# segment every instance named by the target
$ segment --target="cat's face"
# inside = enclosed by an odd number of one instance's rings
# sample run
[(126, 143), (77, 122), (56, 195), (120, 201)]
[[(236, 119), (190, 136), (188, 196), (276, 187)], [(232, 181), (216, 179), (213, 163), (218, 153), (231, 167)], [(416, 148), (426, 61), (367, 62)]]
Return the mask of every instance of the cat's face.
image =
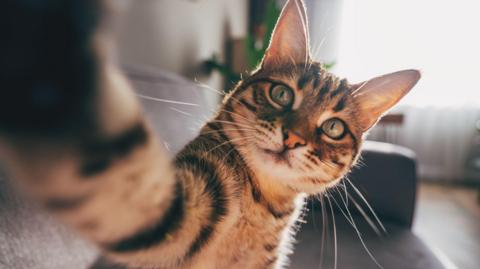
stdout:
[(277, 70), (259, 71), (242, 84), (230, 101), (230, 105), (233, 110), (232, 119), (238, 123), (238, 146), (241, 147), (245, 158), (255, 170), (273, 177), (293, 188), (303, 191), (315, 192), (335, 184), (349, 169), (358, 154), (363, 131), (356, 119), (355, 105), (351, 94), (353, 87), (344, 80), (340, 80), (320, 68), (320, 64), (312, 63), (311, 65), (287, 66)]
[(258, 174), (265, 175), (294, 190), (310, 193), (316, 193), (336, 184), (348, 171), (356, 159), (360, 151), (363, 134), (377, 122), (380, 116), (404, 96), (420, 78), (417, 70), (406, 70), (378, 77), (356, 85), (349, 84), (346, 80), (342, 80), (322, 69), (320, 64), (312, 61), (309, 54), (305, 12), (302, 2), (298, 0), (290, 0), (284, 9), (275, 29), (271, 42), (260, 68), (248, 78), (241, 82), (232, 94), (225, 101), (225, 109), (230, 111), (230, 120), (234, 122), (228, 133), (249, 165)]

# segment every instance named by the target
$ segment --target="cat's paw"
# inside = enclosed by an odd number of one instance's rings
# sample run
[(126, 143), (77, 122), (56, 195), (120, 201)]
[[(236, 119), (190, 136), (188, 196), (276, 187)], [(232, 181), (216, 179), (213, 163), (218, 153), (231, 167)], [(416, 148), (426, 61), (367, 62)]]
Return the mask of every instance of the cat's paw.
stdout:
[(48, 131), (55, 132), (81, 125), (88, 113), (88, 107), (96, 82), (96, 63), (91, 44), (91, 40), (97, 24), (99, 15), (97, 1), (89, 0), (76, 0), (66, 1), (50, 0), (38, 1), (16, 0), (5, 0), (0, 11), (0, 35), (2, 39), (0, 46), (0, 131), (7, 132), (19, 132)]

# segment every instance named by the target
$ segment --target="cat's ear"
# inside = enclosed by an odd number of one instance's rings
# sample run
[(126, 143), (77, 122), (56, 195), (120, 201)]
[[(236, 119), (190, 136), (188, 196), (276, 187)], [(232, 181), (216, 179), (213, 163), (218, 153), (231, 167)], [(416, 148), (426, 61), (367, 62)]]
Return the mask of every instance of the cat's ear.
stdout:
[(294, 64), (307, 63), (310, 61), (308, 27), (305, 7), (302, 0), (288, 0), (281, 13), (271, 37), (269, 46), (265, 53), (261, 66), (262, 68), (266, 69), (277, 66), (280, 64), (290, 63)]
[(422, 74), (417, 70), (404, 70), (373, 78), (365, 82), (354, 85), (354, 89), (352, 93), (355, 102), (358, 106), (359, 111), (358, 116), (359, 123), (364, 132), (372, 127), (379, 119), (385, 113), (410, 91), (420, 78)]

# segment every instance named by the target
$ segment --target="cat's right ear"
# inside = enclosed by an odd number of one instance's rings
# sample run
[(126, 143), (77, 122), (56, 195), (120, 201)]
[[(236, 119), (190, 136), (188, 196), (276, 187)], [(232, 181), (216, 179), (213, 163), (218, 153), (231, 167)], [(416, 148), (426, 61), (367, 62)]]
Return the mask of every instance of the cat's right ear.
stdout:
[(353, 86), (355, 88), (351, 94), (354, 99), (358, 109), (357, 119), (363, 131), (366, 131), (372, 127), (380, 118), (384, 114), (410, 91), (422, 76), (418, 70), (404, 70), (373, 78), (367, 81)]
[(305, 7), (302, 0), (288, 0), (282, 11), (272, 34), (269, 46), (265, 53), (261, 66), (262, 69), (269, 69), (279, 65), (280, 64), (297, 64), (308, 63), (310, 60), (308, 27)]

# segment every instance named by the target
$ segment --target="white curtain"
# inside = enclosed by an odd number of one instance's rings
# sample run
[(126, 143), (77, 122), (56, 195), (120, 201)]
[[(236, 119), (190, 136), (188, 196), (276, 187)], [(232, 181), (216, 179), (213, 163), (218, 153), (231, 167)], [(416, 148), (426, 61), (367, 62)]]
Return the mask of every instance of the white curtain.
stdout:
[(404, 123), (400, 126), (387, 126), (379, 125), (372, 130), (367, 139), (393, 143), (405, 146), (414, 150), (417, 154), (418, 168), (419, 175), (422, 179), (448, 181), (476, 180), (467, 174), (467, 164), (472, 153), (477, 152), (474, 147), (479, 147), (476, 137), (478, 137), (476, 127), (477, 122), (480, 118), (480, 110), (476, 107), (452, 107), (418, 106), (404, 106), (394, 111), (405, 115)]
[(437, 180), (462, 180), (466, 178), (465, 169), (469, 154), (479, 145), (475, 144), (475, 124), (480, 118), (480, 35), (479, 28), (480, 24), (480, 0), (458, 0), (454, 1), (438, 0), (364, 0), (360, 1), (344, 0), (339, 55), (335, 73), (345, 76), (354, 82), (362, 81), (379, 74), (406, 68), (416, 68), (422, 71), (422, 79), (412, 92), (402, 102), (397, 110), (405, 114), (405, 123), (399, 127), (377, 127), (370, 135), (371, 139), (393, 142), (410, 147), (418, 155), (420, 177)]
[(393, 71), (405, 68), (414, 68), (422, 70), (423, 76), (417, 87), (405, 100), (404, 104), (443, 106), (462, 106), (466, 104), (480, 105), (480, 85), (478, 81), (480, 70), (480, 0), (365, 0), (345, 0), (343, 8), (340, 47), (336, 73), (343, 75), (355, 81), (360, 81), (381, 73)]

